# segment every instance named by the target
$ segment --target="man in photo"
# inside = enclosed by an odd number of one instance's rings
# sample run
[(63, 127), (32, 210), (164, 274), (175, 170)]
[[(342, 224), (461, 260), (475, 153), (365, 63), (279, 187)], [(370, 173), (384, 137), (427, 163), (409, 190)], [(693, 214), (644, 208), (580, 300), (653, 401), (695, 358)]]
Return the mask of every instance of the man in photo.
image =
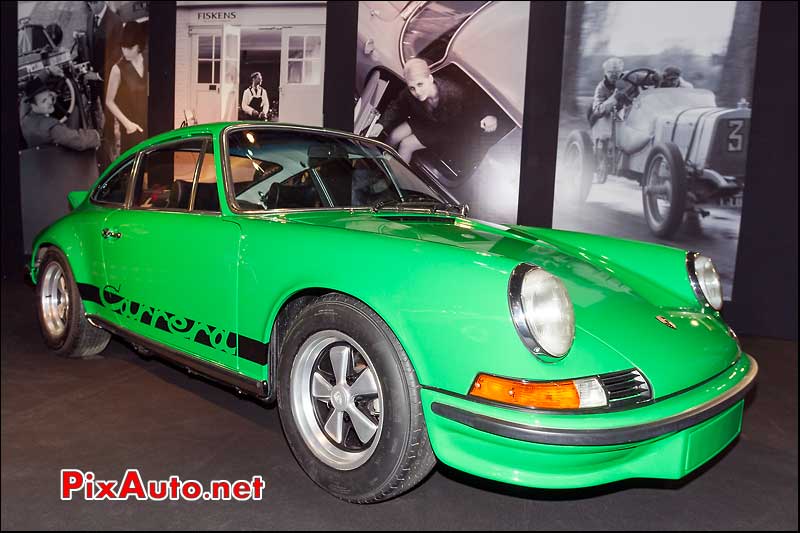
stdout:
[[(107, 91), (111, 68), (120, 57), (120, 39), (123, 27), (123, 23), (119, 15), (109, 6), (107, 1), (87, 1), (90, 10), (87, 25), (87, 34), (90, 53), (90, 62), (93, 69), (102, 79), (97, 85), (100, 102), (104, 102)], [(98, 152), (98, 166), (101, 171), (111, 163), (115, 144), (114, 118), (109, 114), (104, 117), (102, 132), (102, 144)], [(102, 103), (99, 107), (105, 111), (107, 109)]]
[(392, 102), (369, 133), (370, 137), (377, 137), (384, 130), (388, 131), (388, 144), (395, 146), (404, 162), (410, 162), (413, 153), (420, 149), (441, 147), (471, 133), (473, 129), (489, 133), (494, 132), (497, 128), (498, 122), (495, 116), (488, 114), (482, 118), (478, 124), (462, 124), (462, 117), (467, 116), (466, 109), (471, 101), (461, 87), (445, 79), (435, 79), (426, 61), (420, 58), (414, 58), (405, 63), (404, 76), (408, 90), (401, 91), (397, 98)]
[(119, 41), (123, 27), (123, 22), (117, 13), (111, 9), (106, 1), (89, 1), (90, 14), (87, 29), (91, 54), (91, 63), (94, 70), (100, 74), (106, 83), (111, 66), (120, 58)]
[(98, 148), (100, 144), (100, 133), (93, 129), (74, 129), (69, 127), (50, 116), (55, 110), (55, 93), (51, 91), (46, 82), (39, 77), (34, 77), (25, 85), (25, 97), (31, 108), (23, 116), (21, 123), (22, 134), (29, 148), (46, 145), (57, 145), (74, 150), (79, 151)]
[(269, 100), (265, 89), (261, 86), (263, 79), (260, 72), (254, 72), (251, 76), (251, 85), (244, 90), (241, 104), (241, 108), (247, 118), (266, 120), (269, 110)]
[(625, 83), (621, 81), (625, 73), (623, 60), (618, 57), (612, 57), (603, 62), (603, 78), (595, 88), (592, 106), (589, 111), (588, 119), (591, 126), (591, 135), (595, 150), (595, 175), (605, 175), (609, 163), (607, 159), (607, 146), (612, 134), (612, 117), (623, 105), (626, 100), (620, 96), (619, 85)]
[(661, 81), (658, 87), (665, 88), (694, 88), (694, 85), (682, 78), (682, 72), (680, 68), (676, 66), (667, 66), (662, 70)]
[[(609, 116), (618, 106), (618, 101), (616, 97), (617, 83), (621, 79), (624, 74), (624, 63), (622, 59), (617, 57), (611, 57), (602, 64), (604, 76), (595, 89), (592, 107), (592, 112), (594, 116), (594, 120)], [(608, 126), (608, 136), (610, 136), (610, 123)]]

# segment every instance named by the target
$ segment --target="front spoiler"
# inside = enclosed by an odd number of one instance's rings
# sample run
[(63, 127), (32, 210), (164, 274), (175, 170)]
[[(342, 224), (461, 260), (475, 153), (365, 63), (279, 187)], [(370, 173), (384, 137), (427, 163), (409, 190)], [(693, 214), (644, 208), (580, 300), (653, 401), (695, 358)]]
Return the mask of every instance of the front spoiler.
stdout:
[(459, 408), (437, 402), (432, 403), (431, 410), (438, 415), (484, 432), (516, 440), (539, 444), (585, 446), (604, 446), (634, 443), (648, 440), (697, 425), (717, 415), (739, 402), (753, 386), (758, 370), (757, 362), (745, 353), (749, 360), (750, 367), (746, 375), (734, 386), (723, 394), (707, 402), (667, 418), (645, 424), (605, 429), (560, 429), (527, 425), (478, 414)]

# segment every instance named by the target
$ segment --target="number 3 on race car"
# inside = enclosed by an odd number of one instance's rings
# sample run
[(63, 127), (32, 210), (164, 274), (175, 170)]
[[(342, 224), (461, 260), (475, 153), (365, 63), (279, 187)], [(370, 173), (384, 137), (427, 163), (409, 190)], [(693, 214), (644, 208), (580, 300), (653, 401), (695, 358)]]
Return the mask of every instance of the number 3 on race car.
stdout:
[(744, 125), (744, 120), (728, 120), (728, 127), (729, 129), (727, 150), (730, 152), (739, 152), (743, 150), (744, 144), (744, 137), (741, 131)]

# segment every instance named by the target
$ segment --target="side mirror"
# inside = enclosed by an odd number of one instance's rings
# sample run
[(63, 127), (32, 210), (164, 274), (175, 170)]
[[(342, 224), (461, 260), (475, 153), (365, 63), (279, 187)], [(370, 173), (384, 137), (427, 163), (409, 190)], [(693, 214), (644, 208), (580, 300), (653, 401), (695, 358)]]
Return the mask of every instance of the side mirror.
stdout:
[(67, 193), (68, 201), (70, 206), (70, 210), (74, 210), (84, 202), (89, 195), (89, 191), (74, 191)]

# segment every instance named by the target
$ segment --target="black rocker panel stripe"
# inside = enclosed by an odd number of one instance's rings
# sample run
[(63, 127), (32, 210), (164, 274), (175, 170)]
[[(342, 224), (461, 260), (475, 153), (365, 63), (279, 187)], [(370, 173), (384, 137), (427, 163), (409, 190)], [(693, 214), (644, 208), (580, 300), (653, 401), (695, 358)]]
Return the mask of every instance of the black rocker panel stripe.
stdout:
[[(169, 333), (181, 333), (191, 331), (198, 321), (185, 317), (180, 320), (181, 326), (179, 330), (169, 327), (177, 315), (166, 311), (154, 311), (146, 306), (142, 309), (142, 304), (132, 301), (128, 301), (129, 310), (143, 324), (152, 326)], [(227, 332), (222, 344), (229, 349), (236, 349), (238, 339), (238, 356), (242, 358), (260, 365), (266, 365), (268, 361), (268, 344), (234, 332)], [(104, 300), (109, 303), (116, 304), (124, 300), (122, 296), (105, 289), (101, 299), (101, 288), (90, 284), (78, 283), (79, 292), (83, 300), (105, 306)], [(219, 328), (207, 324), (207, 328), (198, 329), (193, 341), (211, 348), (215, 346), (208, 331), (219, 332)], [(113, 310), (118, 314), (123, 314), (118, 310)]]
[(92, 302), (97, 304), (102, 305), (100, 297), (100, 292), (99, 288), (93, 285), (89, 284), (81, 283), (77, 283), (78, 287), (82, 300)]
[[(252, 362), (262, 365), (267, 365), (268, 345), (259, 341), (243, 335), (238, 334), (238, 355), (243, 358)], [(270, 369), (270, 375), (272, 375), (272, 369)]]

